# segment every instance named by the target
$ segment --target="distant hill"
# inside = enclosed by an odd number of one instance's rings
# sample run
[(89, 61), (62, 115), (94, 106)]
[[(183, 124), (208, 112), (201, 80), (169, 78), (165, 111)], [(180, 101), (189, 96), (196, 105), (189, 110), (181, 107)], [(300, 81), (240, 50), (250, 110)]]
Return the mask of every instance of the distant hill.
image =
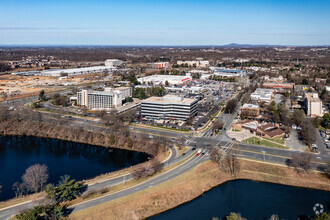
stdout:
[(287, 46), (281, 45), (276, 45), (260, 44), (255, 45), (251, 44), (242, 44), (233, 43), (229, 44), (220, 46), (223, 47), (229, 47), (236, 48), (251, 47), (285, 47)]

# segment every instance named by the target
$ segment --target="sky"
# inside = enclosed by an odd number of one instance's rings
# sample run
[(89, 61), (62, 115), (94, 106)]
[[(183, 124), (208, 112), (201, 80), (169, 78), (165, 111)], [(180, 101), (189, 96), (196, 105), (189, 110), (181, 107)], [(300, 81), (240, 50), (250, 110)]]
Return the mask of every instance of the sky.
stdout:
[(201, 0), (197, 1), (179, 0), (115, 0), (28, 0), (0, 0), (0, 45), (162, 45), (166, 46), (203, 45), (223, 45), (232, 43), (247, 44), (292, 45), (330, 45), (330, 0), (256, 0), (252, 1), (244, 0)]

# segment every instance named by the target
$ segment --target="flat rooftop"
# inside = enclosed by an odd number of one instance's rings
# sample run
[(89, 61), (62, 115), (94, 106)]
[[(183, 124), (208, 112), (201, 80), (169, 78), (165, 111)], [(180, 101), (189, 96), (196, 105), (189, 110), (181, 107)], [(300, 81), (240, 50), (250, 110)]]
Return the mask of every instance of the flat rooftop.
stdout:
[(151, 76), (147, 76), (143, 77), (137, 79), (140, 80), (138, 79), (149, 80), (158, 80), (158, 81), (170, 79), (168, 80), (179, 80), (187, 78), (192, 78), (188, 76), (174, 75), (149, 75)]
[(104, 66), (94, 66), (92, 67), (84, 67), (80, 68), (62, 69), (54, 69), (46, 70), (42, 71), (42, 74), (52, 74), (69, 73), (77, 73), (81, 72), (96, 71), (104, 70), (115, 69), (114, 67)]
[(245, 108), (259, 108), (259, 106), (258, 105), (250, 104), (245, 103), (242, 107)]
[(194, 102), (198, 102), (197, 101), (196, 99), (184, 98), (182, 98), (178, 96), (167, 95), (163, 97), (158, 97), (154, 96), (144, 100), (143, 99), (142, 103), (152, 102), (155, 103), (172, 104), (170, 103), (185, 104), (190, 104)]

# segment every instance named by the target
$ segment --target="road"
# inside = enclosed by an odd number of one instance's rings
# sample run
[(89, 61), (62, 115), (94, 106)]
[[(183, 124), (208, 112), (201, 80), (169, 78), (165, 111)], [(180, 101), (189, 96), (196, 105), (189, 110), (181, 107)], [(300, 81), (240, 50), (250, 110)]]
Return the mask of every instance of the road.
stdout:
[(208, 150), (203, 150), (205, 154), (201, 154), (198, 156), (194, 156), (187, 161), (175, 168), (166, 172), (156, 176), (140, 184), (124, 190), (108, 195), (104, 196), (88, 201), (72, 206), (73, 212), (79, 211), (88, 208), (101, 204), (105, 202), (111, 201), (118, 198), (132, 194), (139, 191), (147, 189), (151, 187), (155, 186), (181, 175), (202, 162), (209, 160), (208, 156), (205, 152)]
[[(88, 186), (88, 190), (86, 191), (95, 191), (110, 187), (115, 185), (122, 184), (127, 181), (133, 178), (131, 174), (126, 174), (116, 177)], [(4, 209), (0, 209), (0, 219), (7, 219), (11, 216), (14, 215), (23, 210), (26, 210), (33, 207), (33, 206), (38, 205), (38, 201), (29, 201), (29, 202), (17, 205), (17, 206), (12, 207)], [(172, 147), (171, 146), (171, 150), (172, 154), (168, 160), (164, 161), (162, 165), (166, 167), (186, 159), (194, 153), (195, 152), (189, 149), (188, 152), (181, 156), (177, 156), (177, 151)], [(128, 191), (130, 192), (133, 190), (131, 189)], [(143, 183), (142, 186), (146, 186)], [(135, 189), (139, 189), (141, 188), (137, 188)]]
[[(224, 130), (218, 134), (213, 136), (209, 136), (210, 130), (205, 131), (202, 135), (202, 137), (192, 137), (193, 133), (189, 133), (185, 134), (171, 131), (172, 130), (167, 131), (163, 129), (156, 129), (136, 127), (129, 128), (134, 132), (141, 133), (145, 133), (153, 135), (173, 137), (183, 137), (190, 140), (186, 142), (189, 146), (203, 149), (203, 154), (198, 156), (194, 156), (184, 163), (176, 167), (171, 170), (156, 176), (149, 180), (125, 190), (84, 202), (71, 207), (74, 212), (81, 210), (124, 196), (143, 190), (167, 181), (180, 175), (186, 172), (202, 162), (209, 160), (208, 155), (208, 150), (213, 146), (218, 146), (220, 149), (227, 150), (226, 146), (228, 146), (232, 142), (231, 138), (227, 136), (226, 131), (230, 126), (237, 114), (238, 110), (236, 109), (233, 114), (223, 114), (217, 120), (224, 120), (225, 122)], [(238, 143), (238, 145), (240, 152), (239, 156), (248, 159), (257, 160), (285, 165), (290, 157), (291, 157), (292, 151), (281, 149), (259, 146), (242, 143)], [(118, 177), (92, 185), (90, 186), (89, 190), (96, 190), (123, 183), (133, 177), (129, 174), (127, 175)], [(21, 205), (3, 210), (0, 210), (0, 219), (5, 219), (21, 210), (25, 210), (34, 206), (37, 202), (30, 202)], [(164, 164), (167, 166), (176, 163), (190, 156), (194, 152), (191, 151), (183, 156), (176, 157), (176, 151), (172, 151), (173, 153), (169, 161)], [(318, 161), (313, 163), (313, 168), (317, 169), (321, 163), (328, 163), (330, 160), (328, 154), (321, 157)], [(80, 118), (72, 118), (71, 123), (76, 125), (80, 124), (84, 125), (92, 123), (89, 120)], [(102, 127), (98, 127), (98, 129), (102, 129)]]

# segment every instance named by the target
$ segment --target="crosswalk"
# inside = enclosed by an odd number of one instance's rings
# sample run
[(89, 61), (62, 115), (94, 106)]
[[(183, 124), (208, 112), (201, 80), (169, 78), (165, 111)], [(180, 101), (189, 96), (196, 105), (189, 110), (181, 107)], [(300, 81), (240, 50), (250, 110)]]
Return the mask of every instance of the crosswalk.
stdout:
[(192, 138), (186, 141), (185, 145), (187, 145), (187, 146), (191, 144), (191, 143), (195, 141), (196, 137), (192, 137)]
[(218, 148), (224, 152), (227, 152), (229, 148), (230, 149), (232, 146), (233, 148), (234, 142), (229, 142), (224, 145), (225, 146), (220, 146), (220, 142), (221, 143), (220, 141), (217, 145)]

